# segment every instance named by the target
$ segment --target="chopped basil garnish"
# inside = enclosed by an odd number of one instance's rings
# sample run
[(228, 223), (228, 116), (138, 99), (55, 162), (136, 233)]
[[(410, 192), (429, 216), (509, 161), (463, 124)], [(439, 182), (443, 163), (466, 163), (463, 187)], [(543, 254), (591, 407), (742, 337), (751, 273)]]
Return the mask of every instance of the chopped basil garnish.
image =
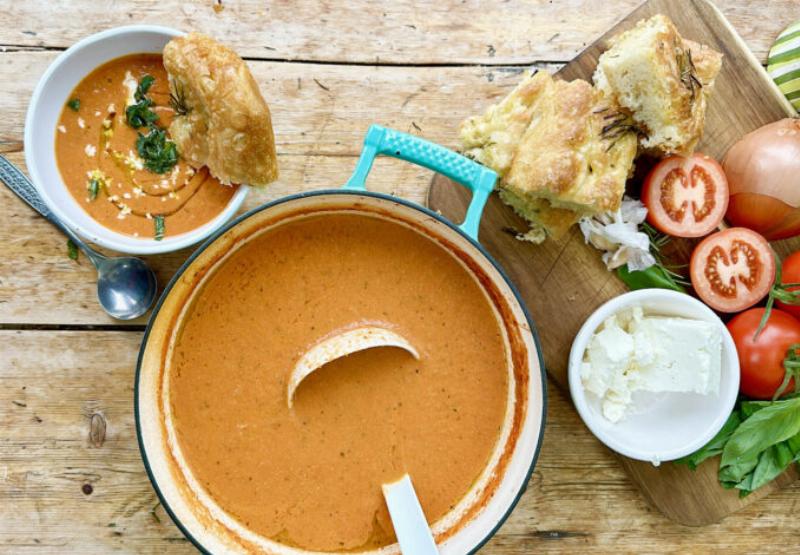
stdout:
[(163, 239), (165, 232), (165, 225), (164, 216), (158, 215), (154, 217), (155, 234), (154, 238), (157, 242)]
[(152, 75), (144, 75), (140, 81), (134, 94), (134, 97), (137, 102), (140, 102), (145, 99), (145, 95), (147, 94), (155, 79)]
[(140, 81), (134, 94), (135, 103), (126, 108), (126, 119), (128, 124), (135, 129), (151, 126), (158, 120), (158, 116), (151, 108), (153, 101), (146, 96), (156, 78), (146, 74)]
[(79, 110), (80, 106), (80, 100), (77, 98), (72, 98), (67, 102), (67, 106), (72, 110), (76, 112)]
[(146, 135), (139, 133), (136, 142), (137, 151), (140, 157), (144, 160), (144, 164), (147, 169), (158, 174), (162, 174), (171, 170), (178, 163), (178, 153), (175, 143), (167, 139), (165, 130), (154, 127), (150, 127), (150, 132)]
[(91, 178), (88, 182), (87, 187), (90, 201), (94, 201), (97, 197), (100, 190), (102, 186), (102, 184), (99, 179), (95, 178)]
[(126, 108), (126, 116), (127, 122), (132, 128), (137, 129), (144, 127), (150, 126), (158, 120), (158, 115), (149, 108), (152, 104), (152, 100), (147, 98), (135, 104), (131, 105)]
[(67, 249), (68, 257), (72, 260), (77, 261), (79, 254), (77, 246), (71, 239), (67, 239)]

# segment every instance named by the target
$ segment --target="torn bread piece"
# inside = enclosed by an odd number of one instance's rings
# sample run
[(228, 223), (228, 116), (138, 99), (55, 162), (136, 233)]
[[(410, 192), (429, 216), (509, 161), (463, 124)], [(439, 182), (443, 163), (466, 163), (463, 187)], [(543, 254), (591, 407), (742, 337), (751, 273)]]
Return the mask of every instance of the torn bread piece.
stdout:
[(467, 155), (489, 166), (501, 175), (500, 197), (531, 224), (531, 230), (521, 237), (539, 243), (548, 236), (560, 237), (582, 217), (618, 209), (637, 148), (637, 138), (629, 117), (610, 104), (588, 82), (580, 80), (569, 82), (554, 79), (547, 72), (539, 72), (532, 78), (528, 78), (498, 105), (489, 108), (484, 115), (467, 120), (462, 126), (461, 135)]
[(641, 21), (631, 29), (611, 39), (611, 47), (601, 55), (593, 79), (595, 86), (612, 101), (628, 111), (641, 130), (641, 146), (653, 155), (691, 154), (702, 136), (707, 104), (715, 79), (721, 68), (722, 54), (708, 47), (682, 38), (669, 17), (659, 14)]
[(211, 174), (225, 184), (240, 183), (263, 187), (278, 178), (278, 170), (270, 111), (256, 82), (244, 61), (231, 49), (206, 36), (195, 32), (171, 40), (164, 48), (163, 61), (169, 76), (171, 99), (176, 114), (169, 128), (170, 134), (183, 158), (196, 167), (207, 166)]
[(460, 137), (465, 155), (493, 169), (501, 179), (510, 166), (521, 139), (530, 124), (538, 102), (543, 97), (542, 90), (552, 84), (552, 77), (546, 72), (541, 71), (534, 74), (526, 72), (522, 80), (515, 89), (497, 104), (492, 105), (481, 115), (470, 117), (461, 124)]

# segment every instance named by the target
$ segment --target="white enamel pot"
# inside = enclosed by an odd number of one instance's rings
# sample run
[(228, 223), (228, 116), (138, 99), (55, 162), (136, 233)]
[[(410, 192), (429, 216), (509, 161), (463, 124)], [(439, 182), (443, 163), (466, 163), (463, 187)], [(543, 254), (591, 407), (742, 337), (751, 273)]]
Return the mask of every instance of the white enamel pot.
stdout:
[[(546, 410), (546, 381), (539, 343), (533, 324), (514, 285), (477, 240), (479, 219), (496, 179), (495, 173), (449, 150), (418, 138), (375, 125), (370, 128), (355, 172), (344, 188), (292, 195), (253, 210), (216, 232), (185, 262), (165, 290), (149, 322), (141, 348), (136, 372), (135, 409), (138, 439), (145, 466), (161, 502), (183, 533), (202, 551), (213, 553), (250, 553), (299, 554), (308, 552), (259, 536), (231, 517), (206, 494), (183, 459), (170, 418), (168, 359), (171, 345), (194, 293), (231, 252), (263, 232), (300, 216), (334, 212), (363, 213), (409, 227), (428, 237), (459, 260), (483, 288), (499, 316), (509, 354), (508, 375), (509, 391), (505, 421), (488, 465), (466, 496), (448, 514), (430, 525), (442, 555), (474, 553), (499, 529), (525, 490), (541, 446)], [(376, 155), (393, 156), (433, 169), (468, 187), (474, 194), (464, 223), (457, 226), (427, 208), (383, 194), (365, 191), (365, 181)], [(400, 553), (396, 543), (371, 553)]]

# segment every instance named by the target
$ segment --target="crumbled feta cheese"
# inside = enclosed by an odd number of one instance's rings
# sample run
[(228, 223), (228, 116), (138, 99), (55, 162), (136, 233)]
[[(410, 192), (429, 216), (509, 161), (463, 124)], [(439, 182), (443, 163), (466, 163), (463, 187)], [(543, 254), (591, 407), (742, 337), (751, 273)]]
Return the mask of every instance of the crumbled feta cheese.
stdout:
[(138, 198), (144, 196), (145, 194), (141, 188), (137, 186), (135, 186), (132, 190), (134, 195)]
[(146, 219), (150, 220), (151, 218), (152, 220), (152, 216), (150, 212), (146, 212), (145, 215)]
[(140, 170), (144, 169), (144, 162), (133, 150), (129, 150), (128, 155), (124, 158), (123, 162), (130, 168), (136, 170)]
[(637, 306), (608, 318), (594, 335), (587, 348), (581, 367), (581, 379), (585, 389), (599, 398), (604, 418), (616, 423), (625, 416), (633, 403), (633, 393), (637, 391), (695, 393), (703, 395), (718, 394), (720, 385), (722, 336), (719, 325), (705, 321), (665, 316), (645, 315), (641, 307)]
[(95, 111), (94, 114), (95, 117), (98, 117), (102, 115), (103, 114), (99, 111)]
[(84, 129), (86, 127), (84, 119), (80, 117), (79, 116), (77, 120), (78, 126), (82, 129)]
[(126, 216), (132, 212), (131, 208), (125, 204), (121, 204), (120, 206), (120, 210), (117, 216), (118, 219), (125, 219)]
[(94, 157), (96, 154), (96, 150), (97, 150), (95, 146), (90, 144), (87, 144), (84, 150), (86, 155), (90, 157)]
[(130, 193), (126, 192), (123, 194), (123, 198), (127, 199), (131, 199), (132, 197), (132, 195)]
[(65, 126), (63, 125), (59, 125), (57, 128), (59, 132), (64, 133), (68, 132), (67, 131)]
[(108, 105), (107, 110), (108, 113), (116, 113), (116, 108), (114, 103), (112, 103)]

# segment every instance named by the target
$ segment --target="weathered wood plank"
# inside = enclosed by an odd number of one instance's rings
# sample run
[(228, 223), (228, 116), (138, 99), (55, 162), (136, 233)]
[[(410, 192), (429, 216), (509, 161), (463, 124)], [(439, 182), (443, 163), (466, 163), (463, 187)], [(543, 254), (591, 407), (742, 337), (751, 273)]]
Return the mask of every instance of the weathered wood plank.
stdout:
[[(364, 66), (267, 62), (249, 61), (250, 66), (271, 109), (278, 153), (298, 154), (357, 155), (367, 126), (374, 122), (423, 135), (432, 140), (448, 143), (454, 142), (457, 123), (467, 115), (479, 110), (489, 99), (502, 95), (518, 81), (521, 67), (450, 67), (444, 68)], [(3, 121), (0, 125), (0, 141), (15, 143), (22, 140), (26, 110), (34, 87), (57, 52), (0, 52), (0, 74), (14, 77), (0, 80), (0, 93)], [(538, 64), (554, 71), (561, 65)]]
[[(397, 64), (527, 64), (536, 61), (568, 61), (638, 5), (640, 0), (617, 0), (613, 2), (598, 0), (515, 0), (506, 2), (407, 0), (385, 3), (336, 2), (313, 0), (269, 2), (223, 0), (221, 12), (214, 11), (215, 0), (197, 0), (178, 4), (159, 0), (126, 0), (113, 2), (113, 9), (103, 9), (91, 0), (61, 2), (33, 0), (8, 3), (1, 18), (7, 24), (0, 26), (0, 45), (65, 48), (88, 34), (115, 26), (136, 23), (168, 24), (186, 30), (198, 30), (215, 36), (236, 48), (243, 56), (274, 59)], [(760, 59), (764, 59), (775, 36), (791, 21), (800, 18), (800, 7), (795, 0), (718, 0), (718, 4)]]
[[(265, 191), (253, 191), (246, 202), (245, 210), (291, 193), (342, 185), (352, 172), (367, 127), (374, 121), (446, 144), (454, 144), (458, 122), (467, 114), (476, 111), (489, 99), (503, 94), (517, 82), (519, 68), (440, 68), (434, 71), (424, 68), (371, 67), (261, 62), (250, 62), (254, 72), (271, 104), (282, 177)], [(116, 323), (105, 315), (95, 301), (95, 274), (85, 258), (77, 265), (65, 256), (65, 240), (10, 192), (0, 186), (0, 230), (0, 243), (5, 247), (0, 262), (0, 323), (107, 324)], [(0, 151), (6, 151), (14, 162), (24, 166), (20, 148), (28, 100), (37, 80), (55, 54), (51, 52), (0, 53), (0, 72), (20, 78), (0, 80), (0, 96), (4, 119), (0, 132)], [(370, 179), (370, 187), (422, 203), (432, 173), (409, 164), (387, 159), (378, 161)], [(164, 285), (190, 251), (150, 259)]]
[[(159, 505), (143, 468), (136, 443), (133, 416), (133, 381), (136, 356), (141, 336), (139, 332), (0, 331), (0, 342), (4, 347), (0, 368), (0, 552), (27, 553), (187, 553), (194, 552)], [(648, 507), (615, 459), (586, 430), (566, 397), (551, 387), (549, 418), (543, 450), (530, 486), (511, 518), (482, 552), (489, 554), (512, 555), (535, 552), (553, 553), (658, 552), (704, 552), (726, 544), (726, 553), (800, 551), (800, 539), (796, 533), (796, 511), (799, 483), (725, 520), (722, 524), (699, 529), (681, 528)], [(105, 437), (91, 436), (92, 415), (106, 423)], [(758, 534), (753, 533), (752, 522), (758, 519)], [(83, 492), (87, 483), (92, 488), (89, 494)]]

